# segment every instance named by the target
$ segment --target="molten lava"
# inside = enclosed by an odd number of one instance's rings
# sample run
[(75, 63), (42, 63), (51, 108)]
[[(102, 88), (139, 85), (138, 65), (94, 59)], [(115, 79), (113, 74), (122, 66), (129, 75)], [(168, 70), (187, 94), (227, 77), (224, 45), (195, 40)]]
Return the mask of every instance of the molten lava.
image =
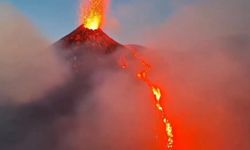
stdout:
[[(98, 47), (99, 43), (103, 43), (101, 49), (106, 49), (104, 48), (110, 49), (109, 47), (110, 43), (114, 43), (115, 47), (119, 47), (119, 44), (117, 44), (111, 40), (104, 40), (110, 38), (104, 38), (103, 40), (103, 36), (99, 36), (104, 34), (99, 34), (100, 32), (101, 31), (97, 32), (102, 25), (104, 21), (105, 11), (108, 0), (88, 0), (87, 3), (83, 3), (81, 6), (81, 16), (80, 20), (82, 25), (83, 23), (84, 28), (79, 28), (79, 34), (78, 32), (74, 32), (70, 34), (69, 38), (65, 37), (63, 40), (66, 45), (70, 45), (71, 46), (73, 42), (71, 41), (76, 41), (81, 44), (84, 43), (90, 39), (91, 43), (97, 43), (92, 45), (94, 45)], [(142, 67), (143, 69), (136, 72), (137, 77), (145, 83), (149, 88), (154, 98), (155, 104), (156, 107), (161, 116), (162, 122), (164, 125), (164, 134), (166, 137), (167, 148), (173, 148), (173, 144), (174, 140), (173, 131), (171, 123), (167, 120), (166, 112), (162, 104), (163, 98), (162, 93), (163, 95), (163, 89), (155, 83), (153, 82), (149, 76), (149, 72), (150, 72), (152, 68), (150, 64), (144, 59), (140, 56), (138, 54), (135, 50), (132, 50), (132, 55), (139, 63)], [(124, 58), (120, 64), (123, 69), (127, 69), (129, 66), (125, 58)], [(85, 37), (80, 33), (87, 33)], [(110, 41), (112, 42), (101, 42), (99, 41), (105, 41)], [(89, 36), (93, 34), (93, 35), (98, 35), (96, 36)], [(89, 31), (94, 30), (96, 31), (91, 32)], [(127, 49), (131, 50), (129, 47)], [(109, 46), (104, 46), (104, 45), (108, 45)], [(87, 48), (89, 49), (88, 45)], [(75, 36), (72, 35), (77, 35)], [(96, 39), (101, 39), (99, 40)], [(69, 41), (67, 42), (64, 41)]]
[(81, 24), (83, 24), (85, 28), (93, 30), (100, 28), (103, 23), (105, 14), (104, 16), (107, 0), (89, 0), (86, 2), (81, 4), (81, 16), (80, 20)]
[[(163, 100), (162, 93), (162, 88), (158, 86), (149, 78), (149, 72), (151, 71), (152, 67), (145, 59), (140, 56), (139, 55), (133, 48), (132, 51), (132, 55), (138, 62), (139, 60), (140, 65), (142, 65), (143, 69), (138, 71), (137, 73), (137, 77), (145, 83), (150, 89), (154, 98), (155, 104), (157, 109), (160, 113), (165, 129), (165, 134), (167, 138), (167, 148), (173, 148), (173, 144), (174, 142), (173, 138), (174, 138), (172, 125), (171, 124), (168, 120), (166, 115), (166, 111), (164, 109), (163, 105), (161, 104)], [(123, 57), (121, 57), (120, 64), (123, 69), (127, 69), (128, 68), (128, 64), (125, 58)], [(128, 48), (128, 49), (132, 50), (129, 48)]]

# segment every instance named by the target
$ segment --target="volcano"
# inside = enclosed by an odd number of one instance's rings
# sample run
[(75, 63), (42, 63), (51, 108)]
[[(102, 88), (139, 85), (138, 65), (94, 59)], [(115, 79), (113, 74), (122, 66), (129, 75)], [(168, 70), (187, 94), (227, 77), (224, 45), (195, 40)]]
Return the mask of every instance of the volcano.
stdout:
[(67, 35), (55, 43), (55, 46), (58, 47), (69, 50), (70, 51), (75, 52), (83, 50), (90, 51), (95, 51), (98, 53), (103, 53), (105, 54), (113, 52), (116, 49), (120, 47), (124, 47), (122, 45), (111, 38), (105, 33), (100, 28), (95, 30), (87, 29), (82, 25), (80, 26), (72, 32)]
[(87, 64), (86, 59), (90, 60), (88, 59), (90, 58), (86, 56), (90, 54), (91, 52), (92, 56), (92, 61), (95, 59), (93, 55), (107, 55), (119, 49), (124, 48), (124, 46), (111, 38), (101, 29), (99, 28), (95, 30), (89, 29), (84, 27), (84, 25), (81, 25), (73, 31), (56, 42), (55, 42), (54, 46), (58, 51), (59, 55), (62, 55), (63, 59), (64, 59), (69, 62), (73, 69), (73, 71), (77, 72), (82, 71), (85, 67), (83, 66)]

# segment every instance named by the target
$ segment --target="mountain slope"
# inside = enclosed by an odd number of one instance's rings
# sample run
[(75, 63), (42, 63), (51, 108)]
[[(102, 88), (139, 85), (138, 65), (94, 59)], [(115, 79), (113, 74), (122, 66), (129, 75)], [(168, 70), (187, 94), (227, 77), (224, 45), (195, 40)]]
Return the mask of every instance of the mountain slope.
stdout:
[(119, 47), (122, 47), (122, 45), (112, 39), (100, 29), (95, 30), (91, 30), (84, 27), (85, 26), (80, 26), (75, 30), (61, 39), (54, 44), (57, 46), (59, 46), (65, 49), (78, 50), (87, 50), (96, 51), (99, 53), (108, 53), (112, 52)]

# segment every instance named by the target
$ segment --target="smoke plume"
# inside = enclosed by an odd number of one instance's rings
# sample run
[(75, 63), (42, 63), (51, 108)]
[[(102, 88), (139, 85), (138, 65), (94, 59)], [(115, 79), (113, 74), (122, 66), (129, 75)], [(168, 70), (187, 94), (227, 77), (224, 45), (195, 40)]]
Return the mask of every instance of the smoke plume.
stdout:
[(234, 0), (221, 0), (217, 1), (205, 1), (181, 6), (169, 16), (164, 23), (156, 25), (154, 24), (148, 24), (148, 29), (146, 32), (142, 31), (140, 39), (146, 45), (156, 50), (148, 50), (145, 55), (151, 58), (158, 70), (155, 74), (161, 82), (165, 81), (169, 94), (169, 98), (167, 107), (168, 113), (171, 117), (175, 131), (175, 145), (176, 149), (187, 149), (196, 150), (200, 149), (209, 150), (229, 149), (227, 150), (241, 149), (246, 150), (250, 148), (249, 140), (250, 121), (249, 117), (250, 99), (249, 92), (250, 88), (249, 67), (250, 63), (249, 59), (250, 53), (250, 14), (249, 16), (250, 5), (249, 1), (245, 0), (234, 1)]
[(1, 69), (0, 74), (1, 87), (0, 116), (0, 149), (9, 150), (51, 150), (64, 150), (72, 149), (76, 150), (87, 149), (91, 150), (100, 149), (107, 149), (111, 150), (122, 149), (127, 149), (136, 150), (141, 148), (150, 150), (156, 149), (159, 141), (157, 138), (158, 124), (155, 109), (149, 93), (147, 88), (138, 80), (134, 78), (134, 74), (129, 74), (118, 67), (117, 62), (120, 54), (105, 56), (86, 52), (83, 56), (84, 63), (79, 74), (70, 73), (69, 64), (69, 60), (65, 61), (61, 56), (62, 49), (53, 49), (50, 45), (20, 13), (10, 6), (2, 5), (0, 19), (2, 22), (0, 26)]
[[(242, 149), (246, 150), (250, 148), (249, 139), (250, 122), (249, 117), (250, 99), (249, 92), (250, 88), (249, 67), (250, 63), (249, 59), (250, 53), (250, 14), (249, 16), (250, 4), (248, 0), (214, 0), (192, 1), (190, 4), (183, 0), (173, 1), (175, 9), (166, 15), (164, 23), (163, 21), (154, 22), (156, 15), (152, 18), (140, 18), (139, 25), (133, 21), (136, 18), (126, 18), (119, 25), (120, 30), (115, 33), (111, 30), (111, 33), (123, 40), (131, 42), (138, 41), (151, 48), (150, 50), (144, 51), (146, 57), (150, 58), (157, 70), (154, 73), (159, 82), (164, 83), (168, 90), (168, 94), (167, 109), (173, 123), (175, 131), (175, 148), (196, 150), (201, 149), (208, 150), (227, 149), (231, 150), (238, 149)], [(122, 16), (142, 15), (142, 8), (148, 8), (148, 6), (164, 5), (167, 2), (153, 1), (144, 1), (138, 0), (133, 2), (135, 5), (126, 5), (113, 14), (114, 20), (121, 20)], [(154, 9), (147, 9), (146, 13), (153, 14), (158, 13), (159, 6)]]
[(1, 52), (0, 59), (0, 81), (1, 85), (0, 89), (1, 101), (9, 102), (14, 101), (20, 103), (26, 102), (39, 97), (45, 93), (52, 88), (56, 87), (62, 83), (65, 77), (66, 73), (66, 69), (63, 68), (60, 62), (53, 53), (48, 42), (42, 38), (36, 30), (28, 21), (9, 5), (0, 5), (0, 48)]
[[(66, 150), (70, 149), (79, 150), (85, 149), (92, 150), (100, 149), (109, 150), (136, 150), (140, 149), (147, 150), (154, 150), (159, 149), (157, 135), (159, 131), (159, 119), (147, 87), (126, 70), (122, 70), (115, 65), (120, 55), (127, 55), (126, 50), (105, 57), (87, 52), (84, 56), (85, 64), (80, 76), (69, 75), (66, 62), (56, 57), (53, 49), (49, 48), (49, 44), (35, 30), (30, 23), (17, 12), (8, 6), (0, 6), (0, 68), (0, 90), (0, 149), (9, 150)], [(250, 63), (248, 59), (250, 52), (250, 28), (249, 2), (245, 0), (218, 0), (204, 1), (181, 6), (178, 0), (178, 8), (169, 15), (164, 23), (142, 23), (135, 30), (136, 24), (131, 24), (126, 28), (115, 17), (116, 26), (121, 25), (123, 32), (130, 31), (119, 39), (132, 37), (146, 45), (148, 49), (140, 50), (146, 59), (152, 63), (153, 68), (152, 77), (167, 90), (167, 109), (169, 120), (173, 123), (175, 138), (175, 149), (198, 150), (215, 150), (224, 149), (233, 150), (237, 149), (246, 150), (250, 149), (249, 140), (250, 121), (249, 117)], [(119, 12), (132, 17), (134, 13), (142, 15), (141, 8), (150, 12), (154, 4), (139, 0), (133, 6), (127, 5)], [(156, 0), (156, 6), (162, 3)], [(135, 60), (129, 60), (132, 65)], [(126, 11), (132, 7), (133, 11)], [(142, 25), (146, 25), (140, 31)]]

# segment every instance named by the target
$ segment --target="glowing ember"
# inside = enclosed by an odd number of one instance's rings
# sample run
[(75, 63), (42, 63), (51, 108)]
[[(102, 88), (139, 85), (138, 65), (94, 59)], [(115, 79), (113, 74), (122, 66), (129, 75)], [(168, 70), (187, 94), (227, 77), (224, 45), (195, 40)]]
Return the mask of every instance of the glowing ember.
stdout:
[[(137, 60), (139, 61), (139, 62), (143, 67), (143, 69), (139, 71), (138, 70), (137, 77), (140, 79), (145, 82), (150, 89), (154, 97), (154, 98), (156, 105), (157, 110), (161, 113), (162, 119), (163, 124), (164, 122), (166, 137), (167, 135), (167, 148), (173, 148), (173, 144), (174, 142), (173, 138), (174, 138), (172, 126), (170, 122), (168, 120), (166, 116), (166, 112), (165, 112), (164, 108), (161, 103), (163, 101), (162, 96), (162, 89), (154, 83), (151, 80), (148, 75), (148, 74), (151, 70), (151, 65), (141, 57), (138, 54), (135, 50), (132, 50), (133, 57)], [(128, 64), (126, 60), (125, 62), (125, 58), (121, 58), (120, 60), (120, 64), (123, 69), (124, 69), (128, 68)]]
[(83, 3), (82, 2), (81, 9), (81, 19), (80, 17), (81, 24), (83, 24), (85, 28), (92, 29), (90, 30), (95, 30), (99, 28), (100, 28), (103, 23), (104, 19), (105, 8), (107, 3), (107, 0), (88, 0), (87, 2)]
[(152, 91), (157, 101), (158, 99), (158, 102), (161, 98), (161, 92), (160, 88), (156, 87), (151, 87), (152, 89)]

